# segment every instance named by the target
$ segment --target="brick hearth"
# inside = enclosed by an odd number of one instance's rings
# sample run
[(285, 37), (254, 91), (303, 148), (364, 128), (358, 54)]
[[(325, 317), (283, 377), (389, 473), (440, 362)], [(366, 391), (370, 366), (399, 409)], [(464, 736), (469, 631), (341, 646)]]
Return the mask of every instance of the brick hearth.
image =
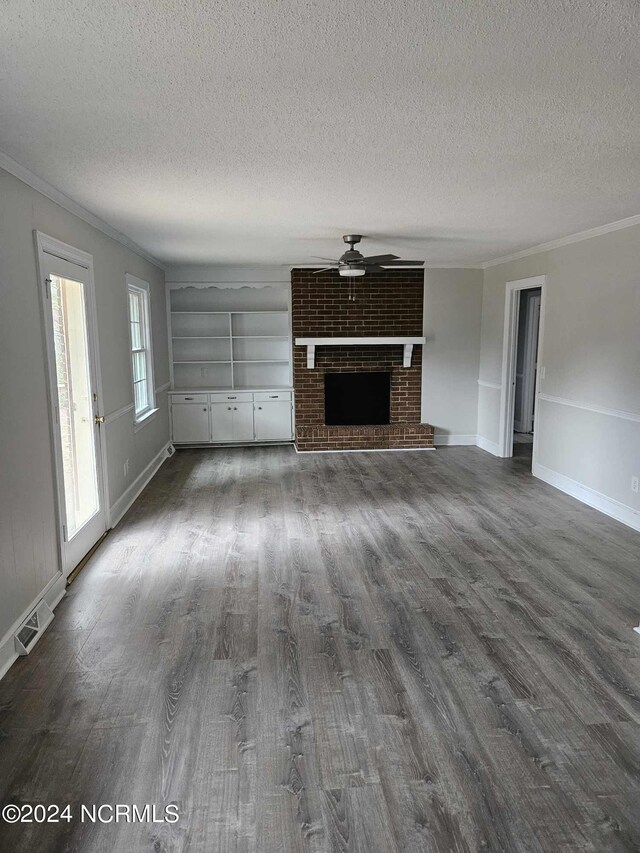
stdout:
[[(294, 345), (294, 377), (296, 416), (296, 446), (300, 451), (342, 449), (392, 449), (433, 447), (433, 427), (420, 423), (422, 346), (414, 346), (411, 368), (402, 368), (402, 346), (317, 347), (315, 369), (306, 368), (306, 347)], [(348, 300), (349, 280), (332, 271), (316, 274), (311, 270), (293, 269), (292, 274), (292, 323), (293, 337), (421, 336), (423, 332), (423, 288), (424, 274), (422, 270), (404, 270), (369, 273), (354, 280), (355, 301)], [(391, 371), (390, 425), (354, 426), (325, 426), (324, 421), (324, 372), (352, 372), (357, 371)]]

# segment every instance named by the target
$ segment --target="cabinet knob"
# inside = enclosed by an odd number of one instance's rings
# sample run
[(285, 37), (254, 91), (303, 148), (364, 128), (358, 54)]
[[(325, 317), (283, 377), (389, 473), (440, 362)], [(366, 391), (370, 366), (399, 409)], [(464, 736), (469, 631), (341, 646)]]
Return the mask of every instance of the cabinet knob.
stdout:
[(207, 408), (203, 408), (203, 412), (207, 412), (208, 411)]
[(232, 407), (228, 407), (228, 410), (231, 411), (232, 409)]
[(236, 410), (237, 412), (237, 407), (233, 407), (235, 412)]
[(258, 406), (258, 410), (262, 410), (262, 407), (260, 406)]

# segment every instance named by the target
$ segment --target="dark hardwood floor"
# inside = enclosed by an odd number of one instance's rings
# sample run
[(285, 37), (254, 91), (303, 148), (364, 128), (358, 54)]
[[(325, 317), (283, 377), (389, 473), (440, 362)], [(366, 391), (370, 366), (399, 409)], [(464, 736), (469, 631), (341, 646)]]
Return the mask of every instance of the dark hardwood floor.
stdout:
[(596, 853), (640, 851), (640, 636), (631, 632), (640, 612), (640, 536), (531, 477), (527, 455), (500, 461), (475, 448), (450, 448), (434, 452), (298, 455), (289, 447), (180, 451), (165, 466), (73, 584), (50, 629), (29, 657), (19, 660), (0, 684), (0, 796), (3, 803), (178, 805), (178, 823), (116, 823), (0, 824), (0, 851), (189, 851), (206, 853), (328, 851), (461, 853), (465, 851), (589, 851)]

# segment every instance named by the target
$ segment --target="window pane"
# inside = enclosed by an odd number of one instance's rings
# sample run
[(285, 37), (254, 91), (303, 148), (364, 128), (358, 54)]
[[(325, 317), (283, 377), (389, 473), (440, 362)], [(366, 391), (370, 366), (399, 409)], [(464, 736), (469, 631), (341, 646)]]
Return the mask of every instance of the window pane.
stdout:
[(139, 323), (131, 321), (131, 343), (133, 349), (139, 349), (143, 347), (142, 340), (142, 336), (141, 327)]
[(140, 322), (139, 297), (139, 293), (129, 291), (130, 318), (132, 322)]
[(145, 379), (139, 381), (134, 384), (134, 402), (136, 415), (148, 408), (147, 380)]
[(133, 367), (133, 378), (134, 382), (144, 379), (146, 379), (146, 353), (142, 351), (132, 353)]

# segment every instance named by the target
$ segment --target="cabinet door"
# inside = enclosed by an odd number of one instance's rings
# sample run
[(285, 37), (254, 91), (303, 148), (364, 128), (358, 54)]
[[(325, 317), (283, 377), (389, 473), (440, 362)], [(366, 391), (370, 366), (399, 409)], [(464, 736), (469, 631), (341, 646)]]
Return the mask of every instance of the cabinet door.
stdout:
[(290, 401), (266, 401), (254, 404), (255, 436), (256, 440), (290, 440), (292, 436), (292, 405)]
[(208, 405), (185, 403), (183, 404), (172, 404), (172, 440), (176, 443), (204, 443), (210, 441), (209, 417), (209, 409)]
[(233, 405), (230, 401), (225, 403), (211, 403), (211, 423), (212, 441), (217, 442), (234, 441), (233, 424)]
[(254, 441), (254, 415), (252, 402), (240, 402), (233, 405), (233, 431), (234, 441)]

